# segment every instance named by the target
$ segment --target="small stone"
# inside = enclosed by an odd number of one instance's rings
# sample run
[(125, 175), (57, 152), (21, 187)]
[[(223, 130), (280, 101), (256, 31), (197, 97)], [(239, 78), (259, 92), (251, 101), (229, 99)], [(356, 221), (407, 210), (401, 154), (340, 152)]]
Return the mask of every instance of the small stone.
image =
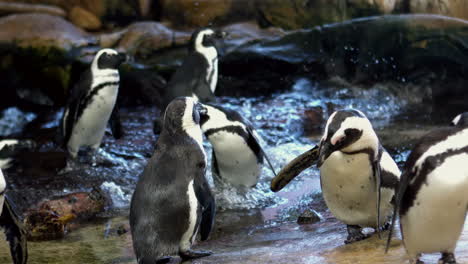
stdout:
[(298, 218), (297, 223), (302, 225), (303, 224), (311, 224), (316, 223), (320, 221), (320, 217), (316, 211), (310, 209), (306, 209)]
[(74, 24), (81, 28), (88, 30), (97, 30), (101, 28), (102, 24), (98, 17), (92, 13), (81, 7), (77, 6), (75, 6), (70, 10), (69, 17), (70, 21)]

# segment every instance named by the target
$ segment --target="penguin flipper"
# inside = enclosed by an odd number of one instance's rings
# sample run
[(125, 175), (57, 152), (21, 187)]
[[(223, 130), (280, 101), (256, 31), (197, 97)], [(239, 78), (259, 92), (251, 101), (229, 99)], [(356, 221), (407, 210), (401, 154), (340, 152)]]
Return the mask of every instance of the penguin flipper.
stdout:
[(18, 215), (15, 211), (11, 201), (5, 194), (5, 200), (3, 206), (2, 214), (0, 216), (0, 226), (4, 229), (6, 237), (10, 245), (10, 250), (13, 261), (14, 264), (26, 264), (28, 258), (27, 243), (26, 232), (23, 227)]
[(214, 224), (216, 209), (215, 200), (213, 195), (204, 175), (200, 174), (195, 179), (195, 192), (197, 199), (202, 206), (202, 217), (200, 225), (200, 230), (201, 240), (203, 241), (208, 238)]
[(381, 173), (380, 160), (376, 160), (378, 161), (374, 161), (373, 167), (374, 173), (373, 171), (375, 181), (375, 185), (377, 196), (376, 211), (377, 209), (377, 226), (376, 231), (378, 234), (379, 238), (381, 238), (380, 229), (380, 213), (381, 193), (381, 184), (382, 180), (381, 177)]
[(255, 144), (256, 144), (263, 155), (269, 166), (275, 178), (277, 176), (276, 172), (272, 163), (269, 158), (267, 154), (261, 146), (260, 143), (260, 141), (256, 135), (256, 134), (251, 125), (247, 125), (247, 130), (250, 136), (255, 142)]
[(119, 139), (122, 138), (123, 134), (123, 131), (120, 116), (120, 112), (118, 107), (117, 104), (114, 107), (109, 121), (112, 134), (115, 139)]

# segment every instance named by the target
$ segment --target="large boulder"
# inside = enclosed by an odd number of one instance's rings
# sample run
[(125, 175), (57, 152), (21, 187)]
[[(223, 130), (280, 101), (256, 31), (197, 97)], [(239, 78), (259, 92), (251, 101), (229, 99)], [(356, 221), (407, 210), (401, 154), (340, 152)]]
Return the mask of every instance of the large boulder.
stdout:
[(268, 41), (254, 41), (241, 46), (220, 60), (220, 73), (222, 77), (217, 88), (218, 95), (258, 95), (259, 93), (270, 94), (275, 91), (291, 87), (291, 82), (295, 77), (326, 78), (337, 76), (345, 78), (354, 83), (365, 84), (387, 81), (406, 83), (416, 83), (429, 88), (421, 97), (426, 98), (436, 105), (446, 105), (448, 101), (455, 108), (464, 108), (468, 99), (465, 87), (468, 83), (468, 55), (466, 51), (468, 46), (468, 22), (447, 17), (428, 15), (389, 15), (391, 16), (374, 17), (300, 31), (288, 34), (284, 37)]

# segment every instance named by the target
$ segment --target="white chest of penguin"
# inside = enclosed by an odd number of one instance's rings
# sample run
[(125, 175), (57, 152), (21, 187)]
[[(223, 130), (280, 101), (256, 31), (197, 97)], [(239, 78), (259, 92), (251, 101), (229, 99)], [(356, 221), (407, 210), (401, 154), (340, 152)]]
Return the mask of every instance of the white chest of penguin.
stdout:
[(336, 151), (330, 155), (320, 168), (320, 177), (323, 196), (329, 209), (336, 218), (350, 225), (361, 225), (366, 224), (370, 226), (375, 225), (376, 213), (376, 194), (372, 168), (368, 155), (363, 153), (349, 155)]
[(206, 81), (209, 83), (211, 91), (214, 93), (214, 92), (216, 88), (218, 77), (218, 63), (217, 52), (215, 48), (208, 48), (204, 53), (205, 59), (207, 60), (208, 64)]
[(249, 187), (256, 184), (261, 170), (261, 164), (257, 163), (257, 158), (243, 138), (236, 134), (223, 132), (218, 133), (213, 133), (210, 137), (210, 142), (212, 142), (221, 176), (221, 177), (229, 179), (229, 181), (235, 184), (249, 186)]
[(83, 142), (89, 145), (99, 144), (105, 132), (105, 130), (116, 101), (118, 92), (118, 85), (111, 84), (113, 85), (107, 85), (99, 90), (96, 95), (94, 95), (88, 105), (84, 110), (73, 130), (72, 141), (74, 136), (79, 136)]

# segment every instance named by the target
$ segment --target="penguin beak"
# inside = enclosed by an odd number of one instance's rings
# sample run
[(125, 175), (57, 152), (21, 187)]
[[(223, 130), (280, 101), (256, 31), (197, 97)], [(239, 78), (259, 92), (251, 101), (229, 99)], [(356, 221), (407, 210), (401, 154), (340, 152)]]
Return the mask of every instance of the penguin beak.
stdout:
[(318, 158), (317, 167), (320, 168), (326, 159), (335, 151), (335, 147), (328, 141), (322, 140), (318, 151)]
[(215, 38), (219, 39), (223, 39), (227, 37), (228, 35), (228, 33), (224, 31), (218, 30), (216, 30), (214, 35), (215, 37)]
[(126, 62), (128, 59), (128, 57), (126, 53), (118, 53), (117, 57), (118, 56), (119, 65), (120, 64)]
[(303, 171), (308, 168), (312, 166), (317, 160), (318, 156), (318, 151), (319, 147), (314, 145), (314, 148), (300, 155), (287, 164), (277, 175), (272, 181), (271, 184), (270, 189), (274, 192), (280, 191), (282, 189), (297, 176)]
[(208, 112), (207, 108), (202, 104), (201, 103), (197, 103), (197, 107), (196, 105), (197, 110), (199, 113), (200, 117), (202, 117), (207, 116)]

